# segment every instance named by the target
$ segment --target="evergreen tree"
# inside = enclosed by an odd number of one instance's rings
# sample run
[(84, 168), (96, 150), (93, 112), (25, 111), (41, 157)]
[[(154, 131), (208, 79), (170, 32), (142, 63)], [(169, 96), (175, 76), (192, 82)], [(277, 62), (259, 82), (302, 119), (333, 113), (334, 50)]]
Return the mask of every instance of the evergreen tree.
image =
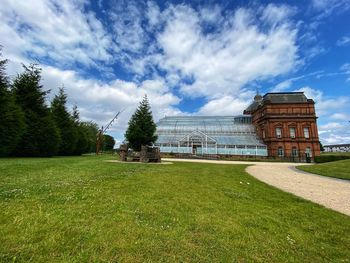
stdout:
[(16, 77), (13, 84), (13, 93), (16, 101), (22, 110), (24, 114), (26, 129), (19, 142), (15, 150), (15, 155), (26, 156), (52, 156), (57, 152), (60, 140), (59, 133), (53, 120), (49, 109), (45, 103), (45, 98), (49, 91), (43, 91), (42, 85), (40, 85), (41, 75), (41, 69), (32, 63), (29, 67), (24, 66), (24, 72)]
[(23, 113), (20, 108), (16, 105), (14, 100), (13, 95), (9, 90), (9, 83), (8, 78), (5, 72), (7, 60), (0, 60), (0, 124), (0, 156), (7, 156), (14, 150), (18, 143), (25, 129), (25, 126)]
[(157, 138), (156, 131), (156, 126), (153, 120), (152, 114), (149, 102), (146, 95), (140, 103), (139, 106), (129, 121), (129, 125), (125, 135), (130, 147), (136, 151), (140, 151), (142, 145), (149, 145), (155, 142)]
[(72, 118), (74, 123), (74, 126), (76, 130), (77, 134), (77, 139), (76, 146), (74, 151), (74, 155), (80, 155), (88, 152), (90, 148), (89, 145), (88, 135), (88, 131), (85, 127), (80, 121), (80, 118), (78, 109), (76, 105), (74, 105), (73, 108)]
[(113, 137), (109, 135), (105, 135), (107, 134), (103, 135), (103, 151), (112, 151), (114, 147), (115, 143), (115, 141)]
[(63, 87), (59, 89), (59, 93), (56, 95), (52, 101), (51, 106), (52, 115), (56, 125), (58, 127), (61, 140), (60, 142), (58, 154), (61, 155), (73, 155), (75, 152), (78, 139), (78, 132), (73, 118), (67, 110), (66, 106), (67, 100), (67, 96), (64, 91)]

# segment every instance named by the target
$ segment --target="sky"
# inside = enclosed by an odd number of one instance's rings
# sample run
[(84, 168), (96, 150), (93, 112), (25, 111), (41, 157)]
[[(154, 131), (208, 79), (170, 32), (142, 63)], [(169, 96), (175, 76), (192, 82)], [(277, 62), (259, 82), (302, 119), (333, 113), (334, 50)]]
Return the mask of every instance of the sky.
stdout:
[(123, 141), (128, 120), (146, 93), (150, 101), (155, 121), (166, 116), (181, 115), (239, 115), (248, 106), (256, 93), (303, 91), (307, 97), (315, 101), (320, 139), (323, 144), (350, 143), (350, 0), (260, 1), (136, 1), (102, 0), (96, 1), (74, 0), (32, 0), (28, 1), (0, 0), (0, 43), (3, 47), (3, 58), (9, 59), (7, 70), (12, 79), (23, 70), (21, 64), (38, 63), (42, 69), (42, 83), (45, 89), (51, 89), (48, 101), (57, 93), (59, 87), (64, 87), (69, 97), (68, 106), (78, 105), (82, 120), (92, 120), (103, 126), (119, 111), (124, 110), (108, 132), (119, 142)]

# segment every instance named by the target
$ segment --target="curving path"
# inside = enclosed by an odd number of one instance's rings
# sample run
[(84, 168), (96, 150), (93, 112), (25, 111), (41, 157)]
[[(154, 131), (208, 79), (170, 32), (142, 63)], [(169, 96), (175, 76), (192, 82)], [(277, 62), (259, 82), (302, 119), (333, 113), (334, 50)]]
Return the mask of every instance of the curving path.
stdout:
[(262, 162), (221, 161), (212, 160), (180, 159), (164, 158), (161, 160), (168, 161), (193, 162), (198, 162), (222, 164), (252, 164), (246, 168), (246, 171), (257, 179), (282, 190), (296, 195), (303, 198), (322, 205), (326, 207), (347, 215), (350, 216), (350, 182), (344, 180), (321, 176), (297, 170), (294, 166), (303, 165), (310, 165), (303, 163), (284, 163)]

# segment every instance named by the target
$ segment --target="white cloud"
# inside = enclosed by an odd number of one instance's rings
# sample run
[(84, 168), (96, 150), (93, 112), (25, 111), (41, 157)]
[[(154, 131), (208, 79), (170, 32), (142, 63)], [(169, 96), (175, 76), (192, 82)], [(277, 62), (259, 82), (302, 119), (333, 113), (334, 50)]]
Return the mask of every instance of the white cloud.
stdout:
[(243, 114), (244, 109), (248, 106), (250, 101), (238, 98), (236, 98), (232, 96), (223, 96), (223, 97), (211, 100), (203, 106), (202, 106), (198, 112), (199, 115), (231, 115), (229, 116), (235, 115), (239, 115)]
[(143, 49), (144, 45), (147, 40), (147, 36), (141, 24), (142, 24), (143, 16), (139, 5), (142, 3), (137, 3), (133, 1), (127, 1), (123, 3), (116, 2), (113, 6), (113, 8), (109, 14), (109, 17), (112, 21), (111, 25), (114, 33), (114, 41), (118, 44), (118, 48), (124, 51), (128, 51), (136, 53), (141, 51)]
[(93, 66), (100, 61), (106, 62), (114, 59), (109, 52), (110, 48), (113, 44), (110, 37), (105, 31), (100, 21), (91, 13), (83, 13), (83, 3), (79, 1), (45, 1), (41, 0), (29, 1), (17, 1), (3, 0), (0, 11), (1, 21), (0, 31), (1, 35), (6, 37), (2, 39), (2, 43), (5, 47), (5, 55), (10, 58), (19, 56), (30, 57), (48, 58), (54, 61), (62, 64), (79, 63), (86, 65)]
[(318, 116), (331, 114), (333, 110), (339, 109), (343, 109), (343, 108), (348, 106), (349, 101), (349, 97), (345, 96), (340, 96), (336, 98), (331, 98), (324, 96), (324, 93), (320, 90), (314, 89), (310, 87), (305, 87), (295, 90), (296, 91), (301, 91), (305, 93), (306, 97), (313, 99), (315, 101), (316, 113)]
[(286, 73), (294, 69), (298, 62), (298, 48), (296, 42), (297, 29), (289, 21), (289, 13), (286, 6), (280, 6), (268, 5), (267, 10), (260, 19), (270, 23), (274, 12), (278, 12), (279, 16), (267, 30), (261, 30), (253, 10), (242, 8), (237, 9), (233, 14), (225, 17), (225, 22), (219, 30), (212, 33), (204, 33), (204, 29), (201, 25), (201, 14), (185, 4), (179, 6), (170, 6), (164, 13), (168, 19), (163, 31), (158, 34), (158, 42), (163, 52), (162, 56), (155, 62), (163, 69), (174, 74), (180, 74), (182, 78), (190, 78), (192, 83), (183, 84), (181, 90), (185, 95), (194, 97), (203, 96), (210, 98), (215, 98), (227, 95), (231, 96), (235, 94), (243, 87), (255, 80), (268, 78)]
[(343, 36), (342, 38), (338, 40), (336, 44), (339, 46), (345, 46), (349, 44), (350, 44), (350, 37), (348, 36)]
[(121, 116), (115, 128), (120, 131), (124, 131), (131, 115), (135, 110), (142, 97), (147, 94), (150, 101), (155, 120), (157, 120), (165, 115), (176, 115), (182, 112), (175, 107), (180, 101), (180, 99), (168, 91), (168, 89), (162, 80), (146, 80), (138, 84), (134, 82), (129, 82), (118, 79), (108, 83), (104, 83), (94, 79), (85, 79), (80, 77), (75, 71), (69, 70), (62, 70), (49, 66), (44, 66), (42, 73), (44, 87), (52, 89), (51, 98), (56, 93), (58, 88), (63, 84), (68, 95), (70, 105), (77, 104), (81, 114), (82, 119), (87, 120), (92, 120), (102, 125), (112, 118), (117, 111), (125, 110)]
[(330, 120), (331, 119), (346, 121), (350, 121), (350, 114), (344, 113), (340, 113), (338, 112), (333, 114), (330, 116)]

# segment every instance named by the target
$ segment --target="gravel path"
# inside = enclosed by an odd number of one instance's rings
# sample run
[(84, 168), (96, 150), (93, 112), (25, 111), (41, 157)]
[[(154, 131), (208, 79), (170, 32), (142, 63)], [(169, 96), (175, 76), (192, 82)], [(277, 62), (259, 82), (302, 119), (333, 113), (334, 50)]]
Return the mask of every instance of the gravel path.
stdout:
[(167, 159), (163, 158), (162, 160), (167, 161), (196, 162), (227, 164), (254, 164), (247, 167), (246, 171), (257, 179), (284, 191), (292, 193), (303, 198), (322, 205), (326, 207), (347, 215), (350, 216), (350, 182), (343, 180), (321, 176), (297, 170), (294, 166), (303, 165), (309, 165), (304, 163), (290, 163), (256, 162), (226, 161), (177, 159)]

